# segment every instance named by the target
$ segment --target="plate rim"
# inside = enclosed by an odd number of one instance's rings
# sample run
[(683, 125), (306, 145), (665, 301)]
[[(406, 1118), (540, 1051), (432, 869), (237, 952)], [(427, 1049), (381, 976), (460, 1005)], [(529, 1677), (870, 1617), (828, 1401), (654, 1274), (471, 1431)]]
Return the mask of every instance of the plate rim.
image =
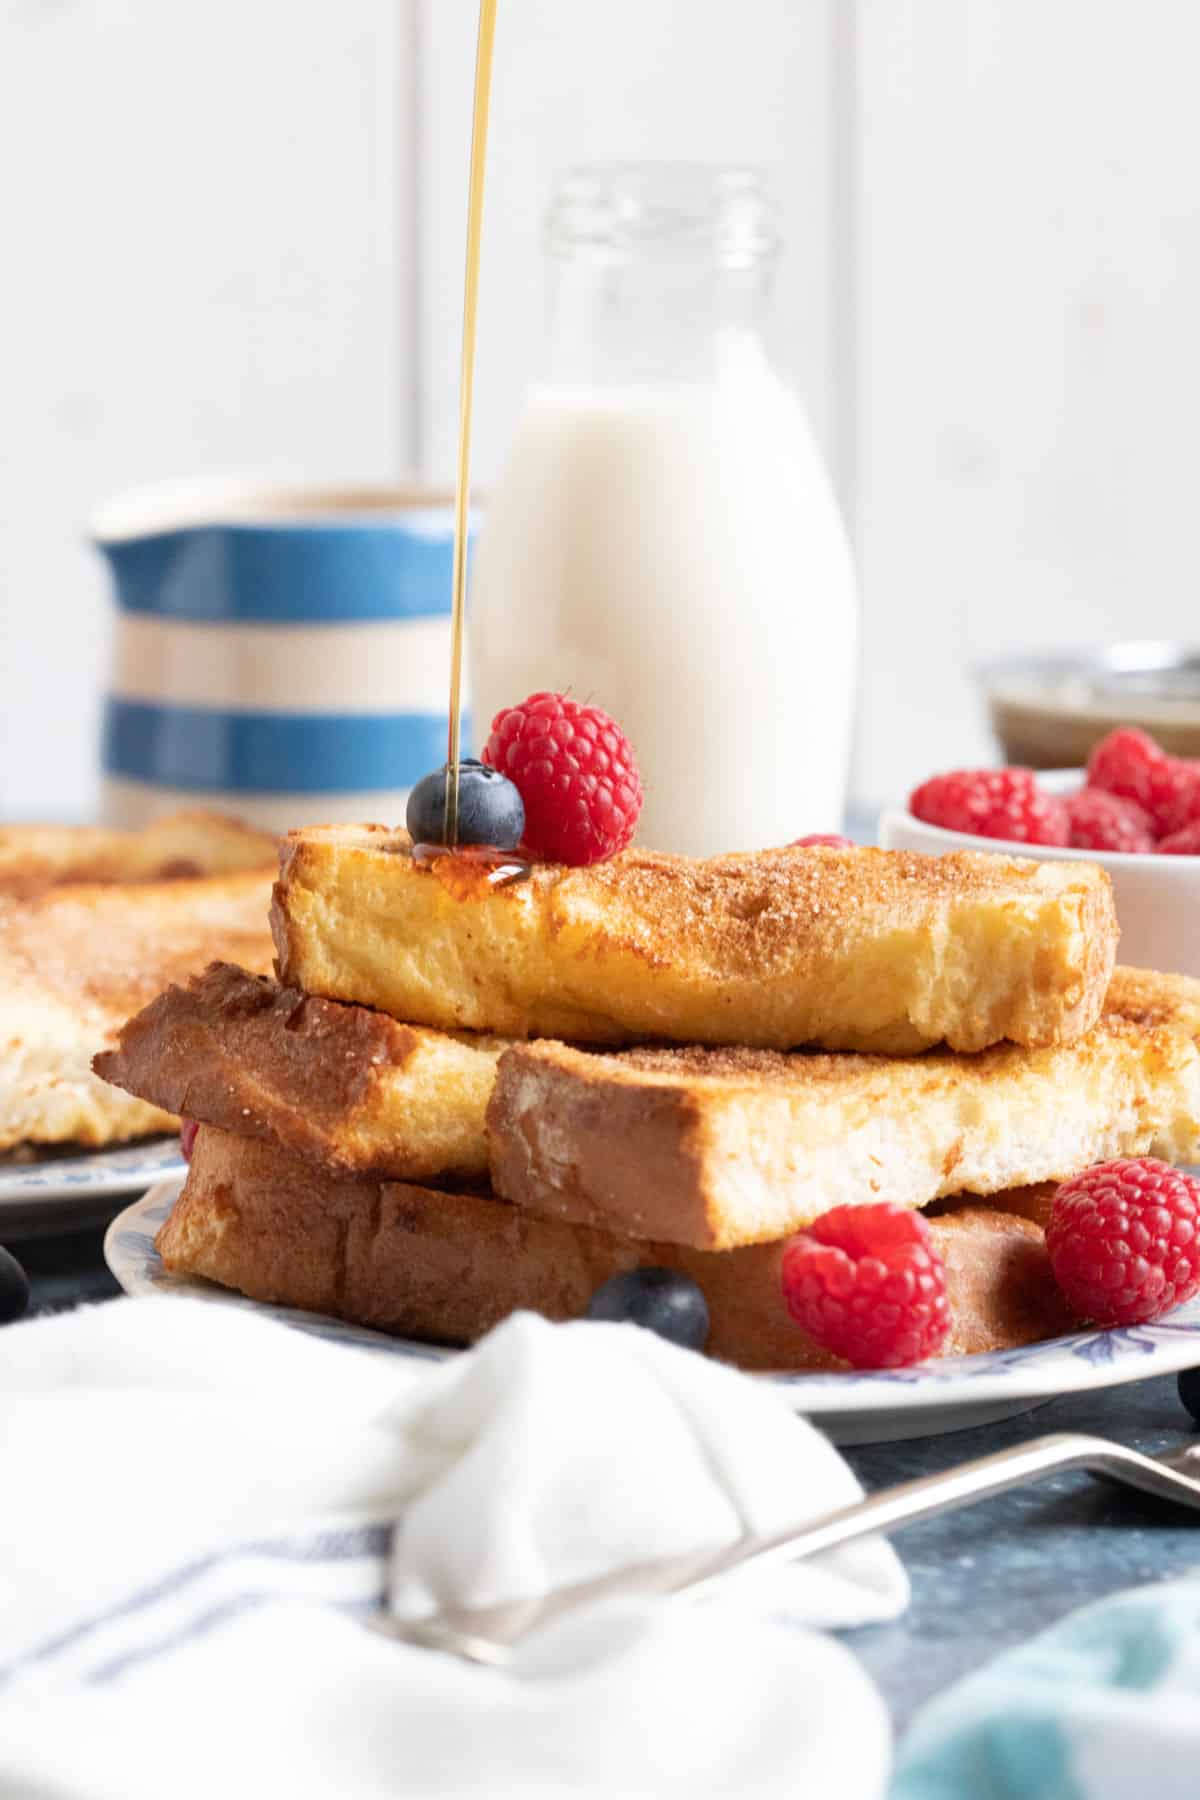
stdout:
[(48, 1230), (59, 1210), (83, 1211), (85, 1207), (140, 1194), (185, 1170), (176, 1137), (165, 1133), (144, 1141), (98, 1147), (68, 1156), (49, 1157), (26, 1164), (0, 1165), (0, 1228), (19, 1217), (23, 1221), (44, 1210)]
[[(1009, 1350), (948, 1359), (909, 1370), (840, 1372), (752, 1371), (753, 1378), (770, 1386), (807, 1415), (844, 1417), (917, 1412), (939, 1412), (1041, 1400), (1109, 1388), (1200, 1365), (1200, 1300), (1199, 1296), (1158, 1325), (1084, 1331)], [(257, 1311), (315, 1335), (337, 1335), (342, 1341), (427, 1361), (449, 1360), (463, 1351), (396, 1336), (325, 1315), (259, 1302), (215, 1284), (168, 1276), (133, 1278), (118, 1236), (136, 1230), (145, 1238), (148, 1213), (174, 1204), (184, 1180), (180, 1175), (163, 1179), (123, 1209), (108, 1225), (103, 1245), (106, 1265), (125, 1292), (150, 1298), (174, 1291)]]

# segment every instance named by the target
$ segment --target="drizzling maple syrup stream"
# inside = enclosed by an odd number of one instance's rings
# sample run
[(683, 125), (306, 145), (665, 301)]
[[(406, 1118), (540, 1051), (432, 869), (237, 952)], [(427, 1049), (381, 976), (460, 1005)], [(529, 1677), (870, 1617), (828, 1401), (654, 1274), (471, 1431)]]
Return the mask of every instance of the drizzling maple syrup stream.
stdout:
[(474, 385), (481, 247), (491, 90), (498, 0), (480, 0), (478, 41), (476, 59), (464, 293), (452, 607), (448, 747), (444, 842), (451, 849), (457, 846), (459, 822), (459, 764), (461, 749), (461, 713)]
[(523, 880), (531, 873), (530, 865), (514, 853), (485, 846), (459, 844), (459, 768), (461, 752), (462, 683), (470, 506), (470, 473), (480, 264), (491, 90), (498, 0), (480, 0), (475, 79), (464, 292), (452, 606), (448, 744), (442, 844), (417, 844), (412, 852), (415, 866), (435, 873), (449, 892), (459, 899), (480, 897), (491, 889)]

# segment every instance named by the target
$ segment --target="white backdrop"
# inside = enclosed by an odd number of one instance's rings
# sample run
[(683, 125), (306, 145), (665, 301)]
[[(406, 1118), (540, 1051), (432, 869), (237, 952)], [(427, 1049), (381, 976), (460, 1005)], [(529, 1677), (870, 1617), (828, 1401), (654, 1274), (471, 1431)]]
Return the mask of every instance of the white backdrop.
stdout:
[(871, 795), (947, 760), (989, 748), (963, 665), (984, 651), (1119, 637), (1198, 635), (1194, 422), (1200, 412), (1200, 180), (1200, 120), (1193, 79), (1200, 51), (1200, 8), (1181, 0), (861, 0), (854, 108), (858, 162), (855, 217), (857, 522), (870, 635), (862, 711), (861, 783)]
[(411, 44), (402, 7), (370, 0), (67, 0), (27, 5), (0, 0), (0, 651), (6, 684), (0, 714), (0, 814), (84, 811), (94, 793), (95, 705), (102, 684), (108, 614), (105, 575), (82, 539), (95, 500), (130, 483), (220, 470), (318, 478), (328, 472), (385, 476), (411, 453)]
[[(479, 474), (494, 472), (539, 348), (539, 214), (556, 169), (589, 156), (691, 155), (761, 162), (777, 175), (791, 250), (781, 297), (783, 352), (833, 464), (858, 543), (868, 624), (858, 779), (861, 797), (875, 801), (934, 765), (989, 751), (964, 664), (985, 651), (1081, 638), (1190, 633), (1198, 558), (1191, 521), (1200, 277), (1200, 122), (1192, 100), (1200, 11), (1185, 0), (725, 0), (502, 0), (480, 384)], [(5, 238), (0, 287), (0, 611), (6, 692), (0, 715), (0, 812), (78, 811), (89, 804), (106, 601), (102, 572), (80, 542), (94, 500), (134, 480), (222, 470), (315, 478), (449, 472), (453, 430), (473, 0), (94, 0), (0, 7), (0, 162)]]

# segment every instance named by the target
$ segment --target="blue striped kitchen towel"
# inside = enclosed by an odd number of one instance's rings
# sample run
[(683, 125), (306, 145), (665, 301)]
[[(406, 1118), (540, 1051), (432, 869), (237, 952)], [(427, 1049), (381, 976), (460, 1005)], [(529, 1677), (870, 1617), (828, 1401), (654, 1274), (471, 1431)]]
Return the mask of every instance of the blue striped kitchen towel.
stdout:
[(284, 1795), (294, 1800), (766, 1800), (884, 1800), (892, 1744), (885, 1705), (855, 1656), (825, 1629), (896, 1617), (909, 1597), (904, 1569), (884, 1542), (853, 1544), (791, 1570), (753, 1570), (696, 1606), (636, 1597), (564, 1615), (521, 1641), (506, 1667), (479, 1668), (368, 1628), (385, 1611), (413, 1620), (447, 1605), (492, 1605), (782, 1527), (854, 1500), (861, 1490), (839, 1453), (762, 1384), (631, 1326), (512, 1317), (463, 1357), (437, 1365), (320, 1340), (219, 1301), (162, 1297), (123, 1300), (0, 1332), (0, 1794), (6, 1800), (194, 1800)]

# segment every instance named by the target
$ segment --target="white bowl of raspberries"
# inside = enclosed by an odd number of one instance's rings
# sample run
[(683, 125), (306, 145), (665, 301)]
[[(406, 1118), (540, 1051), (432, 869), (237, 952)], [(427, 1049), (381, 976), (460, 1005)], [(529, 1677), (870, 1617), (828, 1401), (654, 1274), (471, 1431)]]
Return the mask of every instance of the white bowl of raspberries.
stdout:
[(1027, 769), (957, 770), (933, 777), (913, 790), (905, 807), (888, 810), (880, 823), (883, 846), (936, 854), (958, 849), (1003, 850), (1043, 860), (1085, 860), (1101, 864), (1112, 878), (1121, 932), (1119, 956), (1123, 964), (1200, 976), (1200, 761), (1169, 756), (1141, 729), (1123, 728), (1110, 733), (1093, 750), (1086, 769), (1036, 773)]

